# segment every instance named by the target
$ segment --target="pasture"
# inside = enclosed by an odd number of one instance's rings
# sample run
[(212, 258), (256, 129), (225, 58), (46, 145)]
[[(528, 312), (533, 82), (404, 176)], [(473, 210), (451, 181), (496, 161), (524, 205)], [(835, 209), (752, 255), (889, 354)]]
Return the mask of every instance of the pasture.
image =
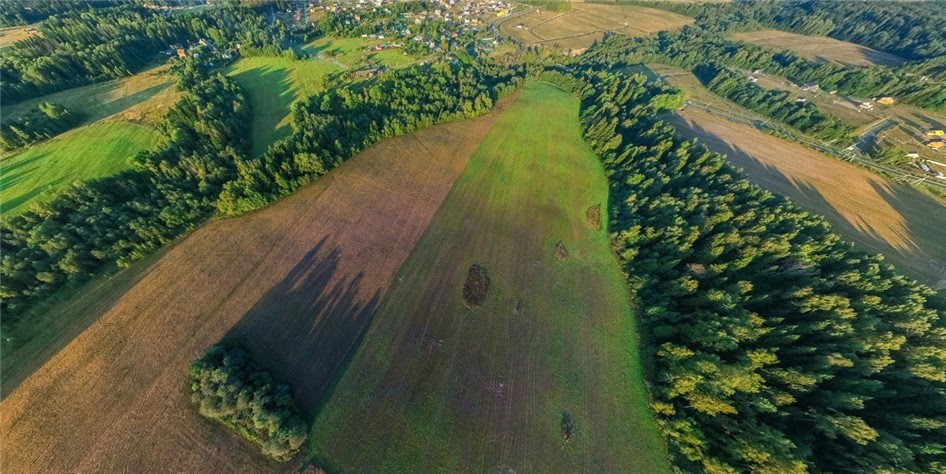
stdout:
[[(615, 261), (606, 232), (590, 220), (596, 206), (607, 206), (607, 183), (600, 163), (581, 138), (577, 98), (547, 83), (529, 83), (484, 140), (409, 257), (397, 273), (366, 334), (359, 351), (315, 421), (309, 438), (319, 464), (343, 472), (667, 472), (667, 455), (648, 408), (634, 318), (625, 281)], [(487, 288), (483, 300), (463, 300), (472, 287)], [(484, 269), (489, 285), (475, 282)]]
[(511, 37), (526, 45), (541, 44), (553, 44), (575, 53), (579, 53), (601, 38), (605, 32), (615, 32), (635, 36), (641, 36), (665, 30), (675, 29), (693, 22), (691, 18), (663, 10), (639, 6), (573, 3), (568, 11), (550, 11), (542, 9), (535, 9), (524, 14), (510, 17), (499, 25), (499, 30), (503, 36)]
[(905, 184), (887, 179), (850, 164), (767, 134), (748, 126), (734, 123), (697, 109), (688, 108), (669, 119), (681, 135), (696, 139), (714, 151), (726, 154), (732, 164), (744, 170), (750, 181), (764, 188), (787, 197), (807, 211), (824, 216), (837, 232), (863, 249), (882, 254), (907, 275), (940, 290), (946, 289), (946, 239), (941, 238), (946, 225), (946, 204)]
[(132, 123), (117, 121), (103, 121), (72, 130), (4, 159), (0, 163), (0, 212), (5, 218), (28, 210), (29, 204), (46, 200), (59, 191), (68, 187), (75, 181), (108, 176), (131, 166), (131, 158), (140, 151), (150, 149), (158, 138), (158, 133), (149, 127)]
[[(243, 342), (259, 363), (279, 380), (291, 381), (297, 403), (310, 413), (359, 341), (392, 279), (498, 115), (494, 113), (473, 120), (442, 125), (384, 142), (353, 158), (314, 183), (260, 211), (237, 218), (213, 222), (191, 233), (161, 254), (106, 281), (98, 280), (87, 285), (89, 296), (78, 304), (67, 300), (47, 313), (60, 325), (37, 328), (38, 333), (21, 335), (22, 349), (3, 358), (4, 390), (0, 443), (18, 448), (3, 452), (1, 471), (125, 472), (156, 465), (169, 472), (299, 472), (301, 460), (276, 467), (229, 431), (198, 416), (184, 388), (189, 363), (222, 338)], [(89, 327), (70, 340), (78, 329), (70, 323)]]
[(179, 97), (179, 92), (175, 89), (173, 77), (166, 73), (167, 65), (161, 65), (143, 71), (128, 77), (70, 89), (27, 100), (16, 104), (3, 106), (4, 119), (13, 118), (45, 101), (55, 102), (82, 116), (84, 123), (91, 123), (109, 117), (113, 119), (145, 124), (158, 123), (166, 111), (175, 104)]
[(737, 41), (742, 41), (776, 51), (788, 50), (800, 56), (808, 59), (826, 62), (834, 62), (857, 66), (881, 65), (886, 66), (899, 66), (906, 61), (895, 55), (852, 43), (821, 36), (809, 36), (777, 30), (762, 30), (732, 34), (730, 38)]
[(262, 154), (271, 143), (290, 134), (290, 107), (296, 100), (324, 90), (324, 79), (328, 74), (349, 70), (358, 70), (370, 64), (379, 64), (392, 68), (401, 67), (413, 63), (417, 59), (405, 55), (398, 48), (372, 52), (366, 49), (381, 41), (356, 38), (338, 38), (326, 36), (299, 48), (296, 52), (306, 59), (293, 60), (284, 57), (262, 56), (243, 58), (227, 69), (226, 73), (237, 81), (247, 96), (254, 116), (251, 127), (252, 155)]

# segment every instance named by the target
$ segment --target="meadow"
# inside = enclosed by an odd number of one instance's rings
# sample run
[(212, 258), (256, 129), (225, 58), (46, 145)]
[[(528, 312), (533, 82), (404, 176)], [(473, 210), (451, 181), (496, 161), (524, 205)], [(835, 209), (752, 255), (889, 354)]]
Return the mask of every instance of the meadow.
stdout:
[(905, 60), (893, 54), (880, 51), (852, 43), (821, 36), (811, 36), (776, 30), (761, 30), (734, 34), (730, 38), (734, 40), (747, 42), (761, 47), (779, 51), (789, 50), (804, 58), (828, 62), (828, 61), (857, 66), (881, 65), (886, 66), (900, 66)]
[(150, 127), (121, 121), (103, 121), (72, 130), (17, 154), (3, 159), (0, 168), (0, 200), (2, 204), (0, 211), (4, 217), (15, 215), (27, 210), (30, 204), (48, 199), (58, 191), (66, 188), (76, 181), (108, 176), (131, 166), (131, 159), (140, 151), (150, 149), (158, 138), (158, 133)]
[(235, 79), (243, 89), (249, 100), (254, 116), (251, 128), (252, 155), (260, 155), (275, 141), (288, 136), (291, 130), (289, 119), (291, 104), (297, 100), (324, 90), (326, 76), (345, 71), (354, 71), (368, 66), (368, 62), (380, 64), (390, 68), (403, 67), (416, 61), (414, 57), (406, 56), (398, 49), (389, 49), (381, 51), (366, 50), (381, 41), (356, 38), (339, 38), (326, 36), (298, 48), (296, 52), (305, 59), (292, 59), (276, 56), (258, 56), (240, 59), (225, 72)]
[(3, 106), (4, 119), (14, 118), (45, 101), (57, 103), (82, 116), (84, 123), (91, 123), (111, 116), (132, 122), (152, 124), (158, 122), (166, 111), (176, 102), (179, 96), (174, 85), (173, 77), (166, 73), (167, 65), (159, 65), (125, 78), (117, 79), (70, 89), (17, 103)]
[(605, 32), (611, 31), (634, 36), (647, 35), (658, 31), (674, 29), (693, 22), (691, 18), (670, 12), (641, 6), (609, 5), (582, 3), (573, 3), (570, 9), (563, 11), (553, 11), (537, 9), (522, 15), (511, 17), (500, 24), (499, 28), (501, 33), (527, 45), (538, 44), (555, 44), (565, 49), (580, 52), (602, 37)]
[(682, 135), (697, 139), (714, 151), (726, 154), (730, 162), (744, 170), (750, 181), (764, 188), (787, 197), (807, 211), (824, 216), (839, 234), (869, 251), (880, 253), (907, 275), (940, 290), (946, 289), (946, 241), (942, 237), (942, 230), (946, 228), (946, 204), (921, 192), (906, 184), (890, 180), (853, 165), (786, 141), (748, 126), (735, 123), (691, 107), (672, 117), (671, 122)]
[(3, 357), (3, 414), (0, 423), (4, 446), (18, 446), (2, 456), (1, 471), (129, 471), (148, 465), (172, 472), (301, 472), (301, 459), (277, 467), (232, 433), (198, 415), (183, 387), (190, 362), (222, 339), (243, 341), (256, 360), (279, 380), (291, 382), (297, 402), (310, 413), (357, 344), (394, 275), (408, 255), (474, 151), (498, 118), (498, 112), (472, 120), (443, 125), (383, 142), (354, 157), (314, 183), (260, 211), (237, 218), (215, 221), (198, 229), (161, 253), (110, 278), (88, 283), (81, 299), (64, 301), (41, 316), (58, 323), (36, 328), (39, 333), (15, 334), (22, 348)]
[[(600, 163), (582, 140), (578, 118), (579, 99), (549, 84), (529, 82), (482, 143), (397, 275), (378, 309), (355, 357), (318, 415), (309, 437), (319, 464), (338, 471), (439, 472), (567, 472), (598, 471), (665, 472), (669, 469), (663, 445), (647, 405), (634, 318), (626, 284), (611, 251), (605, 223), (588, 219), (589, 209), (607, 205), (607, 183)], [(484, 302), (472, 309), (460, 297), (471, 265), (484, 267), (490, 281)]]

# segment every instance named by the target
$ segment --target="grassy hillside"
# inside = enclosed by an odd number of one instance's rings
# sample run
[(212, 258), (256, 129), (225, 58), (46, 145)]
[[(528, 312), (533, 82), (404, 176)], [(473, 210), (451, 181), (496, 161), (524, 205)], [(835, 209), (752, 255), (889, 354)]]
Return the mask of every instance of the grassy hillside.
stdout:
[(49, 101), (60, 104), (73, 112), (81, 115), (85, 123), (91, 123), (110, 116), (140, 123), (157, 123), (166, 111), (177, 101), (179, 94), (174, 85), (174, 78), (166, 73), (167, 65), (160, 65), (128, 77), (75, 88), (24, 101), (10, 106), (3, 105), (4, 120), (16, 117), (23, 113), (36, 108), (39, 103)]
[[(611, 471), (660, 472), (668, 470), (665, 451), (649, 412), (636, 342), (637, 337), (625, 283), (611, 252), (606, 231), (596, 230), (585, 213), (595, 205), (607, 206), (607, 186), (600, 163), (580, 138), (577, 99), (551, 85), (531, 82), (484, 140), (391, 285), (355, 358), (314, 423), (311, 434), (313, 453), (330, 467), (353, 472), (491, 472), (508, 469), (527, 472)], [(460, 292), (472, 264), (484, 266), (491, 280), (485, 302), (473, 310), (465, 305)]]
[(359, 38), (345, 38), (323, 37), (298, 49), (298, 53), (306, 59), (294, 60), (283, 57), (260, 56), (242, 59), (227, 70), (227, 74), (232, 76), (240, 85), (247, 95), (254, 113), (252, 128), (252, 154), (261, 154), (273, 142), (288, 135), (290, 131), (289, 118), (290, 106), (296, 100), (323, 90), (322, 78), (331, 73), (347, 70), (357, 70), (365, 66), (367, 60), (383, 64), (388, 67), (401, 67), (416, 60), (405, 55), (400, 50), (394, 49), (375, 52), (365, 49), (380, 41), (370, 41)]
[(57, 191), (66, 188), (75, 181), (106, 176), (129, 167), (131, 158), (140, 151), (151, 148), (158, 136), (157, 132), (147, 126), (115, 121), (104, 121), (73, 130), (18, 154), (3, 159), (0, 168), (0, 210), (3, 216), (15, 215), (27, 209), (29, 204), (47, 199)]

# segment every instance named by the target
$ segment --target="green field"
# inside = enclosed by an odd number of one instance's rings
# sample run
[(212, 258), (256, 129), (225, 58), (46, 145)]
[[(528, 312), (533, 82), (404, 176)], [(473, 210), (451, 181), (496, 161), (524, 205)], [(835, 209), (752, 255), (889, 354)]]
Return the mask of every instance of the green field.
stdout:
[(18, 154), (3, 159), (0, 165), (0, 210), (3, 216), (15, 215), (26, 210), (29, 203), (41, 201), (50, 197), (56, 191), (64, 189), (75, 181), (107, 176), (131, 166), (130, 159), (140, 151), (151, 148), (158, 138), (157, 132), (148, 127), (129, 123), (105, 121), (73, 130)]
[(379, 42), (355, 38), (323, 37), (296, 50), (304, 59), (294, 60), (283, 57), (258, 56), (241, 59), (227, 70), (227, 74), (233, 77), (247, 94), (254, 116), (251, 132), (253, 154), (258, 155), (264, 152), (271, 143), (290, 134), (289, 116), (291, 104), (299, 99), (323, 90), (322, 78), (328, 74), (346, 70), (357, 70), (367, 66), (366, 59), (392, 68), (404, 66), (415, 61), (413, 57), (405, 56), (400, 50), (392, 49), (377, 52), (365, 50), (369, 46)]
[[(606, 230), (595, 230), (585, 215), (590, 206), (607, 204), (607, 183), (599, 161), (581, 139), (576, 97), (545, 83), (529, 83), (481, 144), (392, 283), (356, 355), (314, 421), (310, 440), (316, 462), (335, 470), (354, 472), (508, 472), (668, 472), (667, 455), (647, 404), (635, 326), (626, 285), (612, 253)], [(484, 265), (491, 280), (485, 303), (469, 310), (461, 298), (461, 289), (471, 264)], [(573, 438), (566, 444), (563, 415), (572, 419)], [(568, 258), (555, 251), (557, 242), (563, 243)]]

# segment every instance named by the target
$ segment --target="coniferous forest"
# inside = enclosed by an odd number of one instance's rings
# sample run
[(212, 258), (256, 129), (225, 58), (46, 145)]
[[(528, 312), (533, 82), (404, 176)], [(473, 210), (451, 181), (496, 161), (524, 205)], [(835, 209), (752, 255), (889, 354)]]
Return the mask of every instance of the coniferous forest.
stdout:
[[(759, 69), (849, 95), (895, 95), (899, 101), (929, 111), (946, 112), (945, 9), (937, 2), (738, 2), (731, 4), (647, 4), (695, 17), (694, 25), (638, 37), (610, 33), (574, 58), (539, 46), (521, 47), (504, 56), (478, 53), (476, 40), (460, 35), (409, 47), (417, 62), (356, 80), (325, 81), (325, 88), (292, 102), (289, 133), (256, 157), (250, 153), (254, 108), (240, 83), (206, 58), (174, 59), (170, 68), (181, 97), (158, 124), (159, 142), (134, 158), (134, 167), (108, 177), (76, 182), (47, 201), (0, 222), (0, 291), (3, 332), (48, 323), (33, 312), (41, 303), (134, 264), (208, 221), (254, 212), (310, 184), (374, 144), (439, 124), (482, 116), (528, 81), (548, 81), (578, 97), (582, 137), (601, 162), (608, 185), (606, 233), (635, 308), (623, 318), (634, 319), (640, 332), (625, 342), (635, 348), (639, 335), (650, 408), (677, 472), (742, 473), (873, 472), (946, 473), (946, 297), (909, 278), (879, 255), (857, 249), (820, 217), (752, 183), (723, 156), (678, 135), (666, 120), (688, 97), (662, 80), (627, 71), (654, 61), (688, 69), (715, 95), (825, 141), (850, 137), (855, 129), (817, 106), (792, 100), (790, 94), (747, 84), (745, 70)], [(0, 64), (4, 104), (36, 99), (39, 105), (0, 126), (0, 143), (5, 151), (28, 147), (75, 127), (83, 116), (41, 96), (129, 75), (163, 61), (170, 45), (210, 40), (219, 50), (298, 61), (299, 42), (328, 34), (348, 38), (402, 31), (404, 15), (434, 8), (426, 2), (406, 2), (360, 17), (332, 11), (306, 27), (287, 28), (264, 3), (234, 2), (183, 14), (165, 14), (139, 3), (12, 1), (1, 10), (0, 25), (38, 24), (42, 33), (5, 49)], [(285, 462), (305, 448), (312, 413), (301, 414), (289, 388), (254, 363), (249, 351), (217, 344), (190, 365), (186, 385), (197, 412), (236, 431), (271, 459)], [(898, 54), (910, 61), (901, 66), (853, 66), (812, 60), (727, 39), (727, 33), (764, 28), (827, 36)], [(583, 429), (566, 411), (560, 420), (568, 444)], [(448, 22), (437, 20), (415, 27), (414, 34), (441, 35)]]

